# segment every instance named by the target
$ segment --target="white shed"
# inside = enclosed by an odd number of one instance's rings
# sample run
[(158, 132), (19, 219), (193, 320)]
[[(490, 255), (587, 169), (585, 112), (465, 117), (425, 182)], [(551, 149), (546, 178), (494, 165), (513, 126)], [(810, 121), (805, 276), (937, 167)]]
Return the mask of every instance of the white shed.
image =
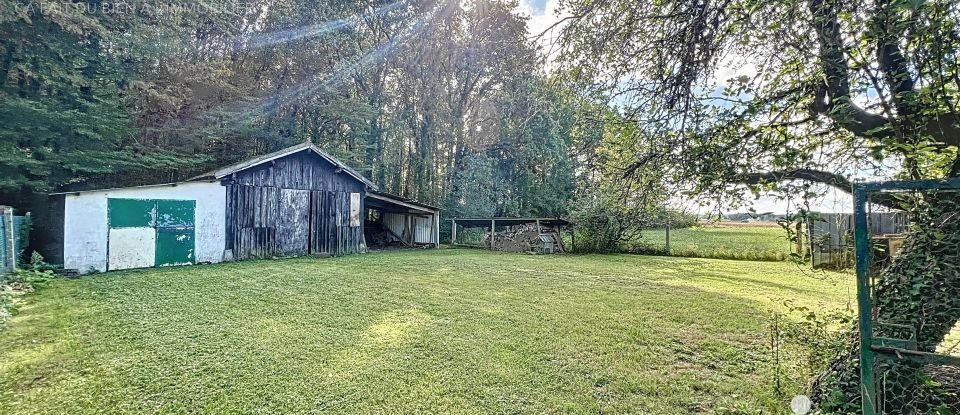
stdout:
[(224, 252), (225, 188), (218, 182), (186, 182), (136, 187), (63, 193), (63, 264), (65, 269), (73, 269), (83, 272), (113, 270), (222, 261)]

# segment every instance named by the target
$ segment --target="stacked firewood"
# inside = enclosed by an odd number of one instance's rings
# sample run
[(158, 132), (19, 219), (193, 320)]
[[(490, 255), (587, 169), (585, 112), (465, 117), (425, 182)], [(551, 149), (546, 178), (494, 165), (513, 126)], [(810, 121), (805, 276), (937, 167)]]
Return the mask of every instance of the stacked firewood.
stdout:
[(511, 226), (494, 234), (494, 242), (493, 249), (508, 252), (539, 252), (542, 245), (539, 236), (543, 233), (553, 234), (555, 238), (559, 238), (552, 230), (545, 227), (539, 228), (536, 225), (530, 224)]

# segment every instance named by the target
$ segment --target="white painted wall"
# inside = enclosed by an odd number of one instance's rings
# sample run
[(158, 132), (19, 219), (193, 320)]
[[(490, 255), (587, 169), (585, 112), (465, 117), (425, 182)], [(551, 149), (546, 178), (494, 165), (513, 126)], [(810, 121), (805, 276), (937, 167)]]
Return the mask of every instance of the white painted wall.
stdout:
[(65, 194), (64, 227), (64, 268), (86, 272), (91, 268), (100, 271), (106, 271), (108, 258), (107, 241), (109, 232), (107, 210), (107, 198), (196, 200), (195, 225), (196, 262), (221, 262), (225, 246), (225, 187), (218, 182), (179, 183), (175, 186), (167, 185), (115, 189)]
[[(414, 216), (414, 222), (415, 242), (423, 244), (433, 243), (437, 242), (435, 238), (437, 234), (434, 226), (437, 222), (434, 214), (429, 217), (424, 217)], [(401, 213), (396, 213), (388, 212), (383, 214), (383, 222), (387, 228), (399, 236), (403, 236), (406, 231), (407, 223), (406, 215)]]

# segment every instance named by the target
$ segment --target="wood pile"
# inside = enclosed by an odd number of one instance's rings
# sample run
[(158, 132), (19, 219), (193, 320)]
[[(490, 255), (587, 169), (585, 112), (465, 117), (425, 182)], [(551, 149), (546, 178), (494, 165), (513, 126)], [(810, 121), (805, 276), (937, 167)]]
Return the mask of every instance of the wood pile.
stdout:
[[(536, 224), (525, 224), (521, 225), (511, 226), (506, 229), (496, 232), (493, 237), (493, 249), (508, 252), (540, 252), (542, 244), (540, 237), (541, 234), (549, 234), (553, 236), (555, 240), (559, 241), (561, 237), (552, 229), (544, 226), (539, 228)], [(555, 248), (557, 252), (562, 251), (562, 247), (559, 245)]]

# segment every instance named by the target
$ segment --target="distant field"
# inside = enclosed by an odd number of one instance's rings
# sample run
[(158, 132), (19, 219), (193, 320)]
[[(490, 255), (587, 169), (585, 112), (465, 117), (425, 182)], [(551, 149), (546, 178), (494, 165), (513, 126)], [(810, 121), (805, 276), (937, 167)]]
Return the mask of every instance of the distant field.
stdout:
[[(785, 260), (789, 258), (791, 245), (783, 229), (775, 225), (737, 224), (715, 225), (671, 230), (671, 255), (677, 256), (748, 260)], [(661, 229), (644, 230), (639, 241), (631, 243), (626, 247), (629, 251), (641, 253), (655, 253), (665, 250), (665, 230)]]

